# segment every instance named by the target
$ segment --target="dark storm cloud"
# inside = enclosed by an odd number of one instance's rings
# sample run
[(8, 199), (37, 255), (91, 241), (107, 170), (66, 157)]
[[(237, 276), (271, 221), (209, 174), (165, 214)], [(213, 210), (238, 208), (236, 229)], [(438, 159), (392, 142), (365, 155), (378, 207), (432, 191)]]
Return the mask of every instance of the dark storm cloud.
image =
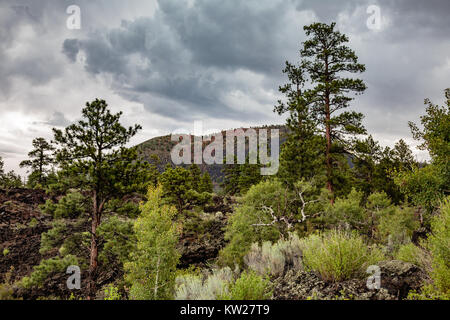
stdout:
[[(146, 107), (150, 110), (166, 116), (186, 118), (200, 112), (210, 116), (242, 119), (243, 115), (261, 120), (264, 116), (258, 112), (246, 113), (244, 105), (239, 115), (222, 101), (229, 92), (246, 89), (244, 85), (229, 75), (241, 69), (264, 75), (278, 74), (287, 55), (292, 51), (286, 37), (280, 36), (286, 33), (285, 27), (291, 28), (290, 32), (295, 32), (298, 27), (296, 23), (287, 20), (287, 14), (294, 9), (289, 2), (277, 1), (197, 1), (191, 8), (187, 2), (173, 1), (159, 1), (159, 9), (153, 18), (139, 18), (133, 21), (124, 21), (120, 27), (94, 32), (84, 39), (68, 39), (64, 42), (63, 51), (72, 62), (80, 52), (84, 53), (86, 70), (93, 74), (109, 74), (114, 76), (114, 90), (134, 97), (136, 101), (145, 102)], [(169, 107), (153, 104), (144, 97), (149, 93), (177, 102)]]

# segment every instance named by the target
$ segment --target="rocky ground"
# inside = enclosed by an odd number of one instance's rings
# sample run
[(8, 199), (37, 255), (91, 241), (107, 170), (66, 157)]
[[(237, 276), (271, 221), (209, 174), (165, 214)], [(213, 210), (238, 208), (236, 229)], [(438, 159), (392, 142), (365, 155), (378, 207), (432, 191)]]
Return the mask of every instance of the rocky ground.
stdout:
[(42, 191), (22, 189), (15, 189), (7, 191), (0, 189), (0, 283), (3, 281), (6, 274), (13, 267), (15, 272), (12, 272), (12, 280), (16, 280), (30, 273), (33, 266), (39, 263), (42, 257), (39, 253), (40, 245), (40, 237), (41, 233), (45, 232), (50, 228), (49, 224), (50, 218), (41, 215), (37, 205), (44, 203), (48, 196)]
[[(4, 282), (7, 274), (12, 270), (12, 281), (16, 281), (31, 273), (33, 266), (38, 265), (42, 258), (49, 258), (39, 254), (41, 233), (48, 231), (50, 227), (51, 218), (41, 214), (38, 206), (50, 198), (43, 191), (22, 189), (15, 189), (7, 191), (0, 190), (0, 283)], [(366, 279), (360, 280), (355, 279), (338, 283), (328, 283), (321, 280), (316, 273), (303, 271), (299, 272), (287, 271), (285, 275), (275, 280), (274, 293), (273, 299), (289, 300), (308, 299), (350, 299), (389, 300), (404, 299), (410, 290), (415, 290), (419, 289), (425, 275), (419, 268), (413, 265), (399, 261), (387, 261), (379, 264), (381, 271), (381, 290), (368, 290), (366, 283)], [(229, 215), (232, 211), (235, 200), (231, 198), (223, 198), (215, 196), (211, 205), (205, 208), (204, 212), (193, 216), (185, 227), (178, 247), (182, 255), (180, 261), (179, 268), (185, 268), (192, 265), (200, 267), (205, 267), (217, 257), (219, 250), (225, 246), (224, 235), (224, 229)], [(66, 274), (54, 274), (48, 278), (43, 288), (30, 290), (16, 289), (15, 295), (25, 299), (34, 299), (45, 296), (56, 296), (68, 298), (70, 293), (66, 288)], [(102, 283), (110, 283), (122, 277), (122, 272), (110, 272), (99, 275), (100, 288)]]
[(397, 300), (406, 298), (410, 290), (418, 290), (425, 279), (425, 274), (419, 268), (414, 265), (400, 261), (395, 260), (380, 262), (378, 265), (381, 271), (380, 277), (381, 281), (381, 289), (368, 289), (367, 284), (367, 279), (354, 279), (337, 283), (325, 282), (320, 279), (318, 275), (312, 272), (301, 271), (296, 273), (290, 269), (284, 276), (275, 280), (274, 296), (273, 299), (282, 300), (294, 300), (317, 299), (333, 300), (338, 299), (361, 300)]

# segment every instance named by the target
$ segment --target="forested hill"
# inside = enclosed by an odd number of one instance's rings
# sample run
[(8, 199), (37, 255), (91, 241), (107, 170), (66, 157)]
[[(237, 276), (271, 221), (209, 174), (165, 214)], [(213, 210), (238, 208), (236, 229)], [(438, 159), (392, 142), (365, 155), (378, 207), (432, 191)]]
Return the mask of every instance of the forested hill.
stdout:
[[(165, 136), (161, 136), (150, 139), (138, 145), (139, 152), (143, 158), (153, 164), (157, 165), (158, 169), (162, 172), (168, 163), (172, 163), (170, 153), (172, 149), (176, 144), (176, 142), (172, 142), (170, 134)], [(210, 175), (213, 182), (216, 185), (222, 181), (223, 177), (222, 169), (223, 165), (216, 164), (210, 165), (203, 164), (199, 166), (202, 171), (207, 171)], [(288, 129), (285, 125), (268, 125), (270, 126), (252, 127), (258, 134), (260, 129), (279, 129), (280, 139), (280, 145), (286, 141)], [(226, 131), (222, 131), (222, 135), (224, 138), (224, 158), (226, 150), (225, 146), (226, 140)], [(248, 141), (247, 139), (246, 148), (246, 153), (248, 150)], [(208, 143), (203, 143), (203, 149)], [(248, 129), (243, 127), (244, 131)], [(192, 153), (193, 151), (193, 142), (192, 144)], [(193, 152), (192, 154), (192, 160), (193, 158)], [(269, 131), (268, 135), (270, 135)]]

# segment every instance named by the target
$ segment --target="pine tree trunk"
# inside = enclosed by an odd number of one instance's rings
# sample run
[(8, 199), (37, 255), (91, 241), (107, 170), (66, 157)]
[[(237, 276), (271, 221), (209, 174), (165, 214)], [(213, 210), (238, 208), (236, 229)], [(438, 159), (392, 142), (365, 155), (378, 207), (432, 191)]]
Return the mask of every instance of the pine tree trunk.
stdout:
[(330, 121), (329, 106), (327, 106), (326, 115), (326, 156), (327, 176), (327, 188), (332, 194), (333, 192), (333, 188), (331, 179), (332, 173), (331, 149), (331, 133), (329, 121)]
[[(330, 94), (328, 88), (327, 88), (325, 92), (325, 111), (326, 117), (325, 121), (326, 121), (325, 125), (326, 129), (326, 156), (327, 178), (327, 188), (333, 195), (332, 176), (332, 171), (331, 148), (331, 127), (330, 122), (331, 118), (330, 109)], [(328, 59), (326, 56), (325, 65), (325, 72), (327, 75), (326, 86), (328, 86)], [(335, 199), (332, 197), (330, 201), (333, 205)]]
[(100, 223), (100, 212), (98, 202), (98, 197), (97, 192), (94, 192), (93, 201), (93, 207), (91, 229), (91, 239), (90, 258), (90, 262), (88, 284), (88, 299), (91, 300), (95, 299), (96, 293), (97, 267), (98, 269), (98, 245), (96, 233), (97, 228)]

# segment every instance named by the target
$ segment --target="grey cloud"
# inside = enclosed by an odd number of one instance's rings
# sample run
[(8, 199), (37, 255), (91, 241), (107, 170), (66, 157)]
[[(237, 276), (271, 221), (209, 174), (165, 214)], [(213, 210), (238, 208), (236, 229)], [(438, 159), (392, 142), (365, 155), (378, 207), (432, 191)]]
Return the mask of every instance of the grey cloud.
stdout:
[(0, 155), (8, 156), (15, 155), (19, 155), (23, 154), (25, 150), (22, 148), (8, 144), (0, 143)]
[(63, 44), (63, 53), (73, 62), (75, 62), (80, 49), (79, 42), (77, 39), (66, 39)]
[[(410, 24), (420, 20), (424, 23), (414, 26), (423, 30), (433, 30), (448, 23), (425, 22), (424, 16), (442, 15), (448, 5), (435, 0), (426, 8), (417, 0), (411, 1), (412, 5), (408, 7), (409, 1), (361, 1), (353, 0), (342, 2), (328, 0), (322, 1), (223, 1), (197, 0), (190, 6), (187, 1), (164, 0), (158, 2), (159, 8), (153, 17), (144, 17), (122, 22), (121, 26), (88, 33), (86, 38), (68, 39), (64, 42), (63, 51), (72, 62), (81, 50), (86, 56), (85, 69), (92, 74), (109, 74), (113, 76), (112, 88), (127, 99), (144, 103), (147, 109), (164, 116), (185, 120), (200, 114), (221, 118), (233, 118), (264, 119), (264, 113), (245, 112), (245, 105), (239, 113), (223, 102), (224, 98), (236, 89), (251, 95), (253, 100), (259, 102), (266, 99), (252, 93), (245, 83), (231, 76), (238, 70), (247, 70), (264, 76), (264, 85), (267, 90), (275, 90), (283, 80), (281, 71), (284, 60), (298, 60), (298, 49), (303, 38), (302, 26), (311, 21), (294, 21), (291, 16), (297, 12), (314, 12), (319, 20), (328, 22), (337, 20), (340, 14), (347, 13), (355, 26), (349, 32), (351, 46), (355, 48), (363, 63), (367, 64), (368, 72), (363, 76), (370, 86), (367, 95), (360, 99), (361, 105), (373, 105), (377, 100), (377, 108), (404, 109), (405, 103), (411, 106), (417, 103), (421, 85), (426, 86), (416, 70), (426, 72), (442, 62), (442, 54), (435, 54), (437, 44), (433, 41), (427, 49), (434, 54), (422, 54), (415, 33), (410, 30)], [(364, 9), (370, 4), (377, 4), (392, 20), (389, 30), (377, 35), (366, 27), (365, 22), (368, 16)], [(352, 35), (367, 37), (359, 46), (352, 42)], [(401, 59), (401, 55), (407, 53), (410, 59)], [(396, 43), (391, 43), (395, 37), (401, 37)], [(392, 70), (388, 76), (384, 70)], [(358, 16), (353, 16), (359, 7)], [(411, 108), (419, 109), (420, 105)]]
[[(112, 86), (115, 91), (136, 101), (144, 103), (147, 109), (162, 115), (182, 119), (188, 119), (199, 113), (210, 116), (241, 119), (265, 119), (267, 111), (261, 112), (257, 111), (247, 112), (244, 104), (240, 113), (224, 102), (224, 97), (237, 90), (250, 94), (245, 83), (230, 75), (240, 70), (246, 70), (277, 79), (264, 82), (270, 91), (277, 87), (284, 61), (293, 57), (298, 46), (294, 37), (290, 38), (292, 34), (301, 36), (299, 23), (290, 16), (296, 9), (290, 1), (208, 1), (198, 0), (191, 6), (185, 1), (158, 1), (159, 8), (153, 17), (143, 17), (130, 21), (123, 21), (120, 27), (98, 30), (78, 39), (67, 39), (63, 45), (63, 51), (70, 60), (74, 62), (79, 52), (83, 52), (85, 59), (85, 69), (92, 74), (109, 74), (113, 76), (114, 82)], [(166, 101), (163, 106), (153, 100)], [(256, 102), (265, 99), (255, 95)]]
[(70, 123), (70, 122), (65, 116), (62, 112), (57, 112), (54, 112), (52, 116), (49, 120), (45, 122), (45, 124), (57, 127), (64, 127), (69, 125)]

